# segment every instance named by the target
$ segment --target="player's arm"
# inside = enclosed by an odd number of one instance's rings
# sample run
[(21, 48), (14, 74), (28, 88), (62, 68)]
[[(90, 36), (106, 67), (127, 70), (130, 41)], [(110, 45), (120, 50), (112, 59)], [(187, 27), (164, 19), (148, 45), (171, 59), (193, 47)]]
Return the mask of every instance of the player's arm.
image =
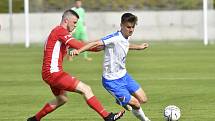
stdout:
[(64, 29), (60, 29), (59, 31), (58, 29), (59, 39), (58, 40), (65, 44), (65, 45), (70, 47), (71, 48), (78, 49), (84, 46), (86, 44), (82, 42), (77, 40), (74, 38), (72, 36), (69, 32)]
[(140, 44), (139, 45), (137, 44), (130, 44), (129, 46), (129, 50), (143, 50), (149, 47), (148, 43), (144, 43)]
[(71, 48), (78, 49), (84, 46), (85, 44), (85, 43), (77, 40), (73, 38), (71, 40), (67, 40), (67, 42), (65, 44), (69, 46)]
[[(68, 42), (68, 45), (72, 48), (77, 49), (77, 50), (83, 47), (88, 44), (90, 43), (88, 43), (82, 42), (75, 39), (71, 40), (73, 41)], [(103, 50), (103, 46), (95, 46), (91, 47), (83, 51), (90, 51), (97, 52)]]
[[(79, 49), (85, 45), (87, 44), (81, 41), (79, 41), (72, 37), (73, 36), (69, 33), (65, 32), (66, 33), (60, 33), (63, 34), (59, 36), (59, 40), (61, 40), (65, 45), (71, 47), (69, 48)], [(88, 51), (92, 51), (96, 52), (102, 50), (101, 46), (100, 48), (98, 47), (94, 47), (96, 48), (92, 48), (88, 49)]]
[(75, 50), (72, 51), (71, 55), (73, 56), (74, 55), (78, 55), (78, 54), (87, 50), (91, 50), (95, 48), (100, 48), (102, 51), (104, 44), (101, 40), (96, 40), (98, 41), (93, 41), (87, 44), (79, 49)]

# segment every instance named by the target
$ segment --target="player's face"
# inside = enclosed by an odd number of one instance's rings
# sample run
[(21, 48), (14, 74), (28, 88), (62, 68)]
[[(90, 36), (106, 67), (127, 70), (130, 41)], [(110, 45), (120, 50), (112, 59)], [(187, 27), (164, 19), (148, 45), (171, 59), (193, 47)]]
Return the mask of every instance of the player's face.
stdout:
[(67, 29), (70, 33), (71, 32), (75, 29), (77, 21), (78, 21), (78, 18), (75, 16), (70, 17), (72, 18), (67, 19)]
[(82, 6), (82, 2), (80, 1), (76, 1), (76, 7), (78, 7), (78, 8)]
[(124, 37), (127, 38), (133, 34), (135, 26), (135, 23), (127, 22), (123, 23), (121, 23), (121, 31)]

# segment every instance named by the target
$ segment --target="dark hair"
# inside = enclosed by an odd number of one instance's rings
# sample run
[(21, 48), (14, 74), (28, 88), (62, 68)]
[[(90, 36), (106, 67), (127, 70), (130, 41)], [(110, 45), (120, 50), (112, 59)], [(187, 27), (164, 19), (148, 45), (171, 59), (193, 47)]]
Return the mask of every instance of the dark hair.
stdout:
[(136, 16), (131, 13), (124, 13), (121, 18), (121, 22), (122, 24), (128, 22), (137, 24), (137, 19), (138, 21), (137, 17), (138, 16)]
[(72, 15), (76, 16), (79, 20), (79, 15), (73, 10), (69, 9), (65, 11), (64, 12), (62, 16), (62, 19), (70, 17)]

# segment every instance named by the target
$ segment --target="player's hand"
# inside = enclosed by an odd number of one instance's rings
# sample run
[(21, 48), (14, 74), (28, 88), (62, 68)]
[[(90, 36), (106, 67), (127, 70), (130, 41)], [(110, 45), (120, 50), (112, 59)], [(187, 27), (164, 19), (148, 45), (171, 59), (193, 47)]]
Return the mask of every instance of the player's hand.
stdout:
[(72, 56), (79, 55), (79, 51), (75, 49), (71, 51), (70, 50), (70, 54), (69, 52), (70, 56), (74, 57)]
[(140, 46), (141, 49), (144, 49), (149, 47), (149, 44), (147, 43), (142, 43)]

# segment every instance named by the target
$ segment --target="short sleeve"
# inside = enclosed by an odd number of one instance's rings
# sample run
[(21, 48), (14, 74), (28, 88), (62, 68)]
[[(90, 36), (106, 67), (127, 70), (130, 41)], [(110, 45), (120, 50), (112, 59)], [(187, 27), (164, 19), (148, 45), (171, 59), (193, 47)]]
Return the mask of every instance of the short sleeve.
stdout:
[(59, 40), (65, 44), (66, 44), (70, 41), (76, 38), (73, 38), (71, 34), (69, 32), (62, 29), (59, 31)]
[(78, 49), (84, 46), (85, 44), (83, 42), (79, 41), (72, 37), (72, 36), (67, 30), (62, 28), (58, 28), (55, 32), (57, 33), (57, 37), (59, 41), (60, 41), (67, 46), (72, 47), (70, 48)]
[(104, 44), (106, 46), (114, 43), (115, 42), (114, 39), (115, 41), (114, 37), (115, 38), (114, 34), (109, 34), (111, 35), (108, 35), (102, 38), (101, 40)]

